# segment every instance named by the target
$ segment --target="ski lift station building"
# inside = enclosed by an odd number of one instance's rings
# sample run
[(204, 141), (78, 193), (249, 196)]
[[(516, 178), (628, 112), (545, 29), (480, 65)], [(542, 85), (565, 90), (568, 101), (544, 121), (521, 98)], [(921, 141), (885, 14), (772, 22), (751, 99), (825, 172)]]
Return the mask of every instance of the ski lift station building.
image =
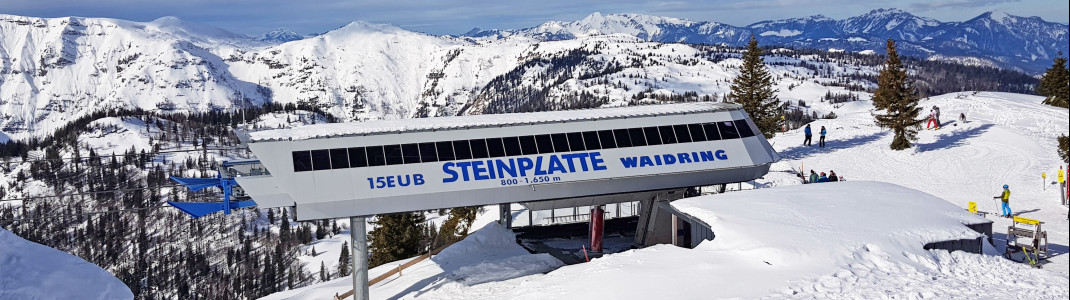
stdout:
[(239, 133), (267, 172), (238, 172), (237, 183), (260, 207), (294, 207), (298, 221), (493, 204), (521, 203), (532, 209), (571, 207), (635, 201), (635, 195), (682, 188), (749, 181), (764, 176), (779, 157), (739, 105), (701, 102), (565, 111), (411, 119), (311, 125), (287, 129)]

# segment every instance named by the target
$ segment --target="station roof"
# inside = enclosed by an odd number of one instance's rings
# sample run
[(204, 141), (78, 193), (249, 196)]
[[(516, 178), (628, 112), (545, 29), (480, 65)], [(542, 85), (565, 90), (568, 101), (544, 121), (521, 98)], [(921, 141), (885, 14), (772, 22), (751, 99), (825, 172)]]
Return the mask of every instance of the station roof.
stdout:
[(352, 136), (462, 129), (541, 124), (657, 116), (701, 113), (732, 110), (741, 108), (737, 104), (706, 102), (667, 104), (621, 107), (526, 113), (519, 113), (463, 116), (370, 121), (361, 122), (305, 125), (294, 128), (249, 132), (249, 142), (289, 141)]

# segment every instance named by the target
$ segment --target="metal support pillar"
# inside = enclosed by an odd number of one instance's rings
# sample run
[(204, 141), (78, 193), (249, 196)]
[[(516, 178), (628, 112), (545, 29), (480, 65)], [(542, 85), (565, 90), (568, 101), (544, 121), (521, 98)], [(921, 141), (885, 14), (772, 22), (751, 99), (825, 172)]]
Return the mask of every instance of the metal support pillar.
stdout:
[(671, 223), (672, 221), (671, 228), (672, 234), (671, 241), (672, 245), (676, 246), (680, 246), (679, 243), (679, 221), (677, 215), (673, 214), (671, 218)]
[(507, 203), (505, 204), (499, 204), (499, 208), (500, 212), (499, 224), (506, 228), (512, 228), (512, 217), (511, 204)]
[(361, 216), (359, 217), (350, 217), (351, 249), (351, 257), (353, 268), (352, 283), (353, 281), (353, 300), (369, 300), (368, 263), (367, 234), (366, 228), (365, 217)]
[(604, 229), (604, 211), (603, 206), (595, 206), (591, 208), (590, 229), (590, 252), (597, 254), (603, 253), (602, 252)]

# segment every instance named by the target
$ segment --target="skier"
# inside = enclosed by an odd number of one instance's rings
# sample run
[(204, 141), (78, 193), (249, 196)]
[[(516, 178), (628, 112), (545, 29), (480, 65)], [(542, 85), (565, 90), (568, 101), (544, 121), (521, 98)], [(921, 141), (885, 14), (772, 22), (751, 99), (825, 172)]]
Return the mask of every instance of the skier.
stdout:
[(820, 147), (825, 147), (825, 139), (827, 132), (824, 126), (822, 126), (820, 132), (819, 148)]
[(811, 128), (809, 124), (808, 123), (804, 129), (804, 136), (805, 134), (804, 145), (807, 146), (811, 146), (812, 137), (812, 133)]
[(939, 128), (939, 123), (936, 122), (936, 118), (934, 110), (930, 110), (929, 119), (926, 128), (927, 130), (931, 128), (934, 124), (937, 129)]
[(962, 113), (960, 113), (959, 121), (962, 123), (965, 123), (966, 121), (966, 116), (964, 112)]
[(935, 120), (936, 120), (937, 128), (938, 130), (941, 123), (940, 118), (940, 108), (934, 105), (933, 107)]
[(814, 183), (818, 182), (819, 178), (819, 177), (815, 171), (813, 170), (812, 169), (809, 178), (809, 183)]
[(830, 169), (829, 176), (829, 181), (831, 182), (835, 182), (839, 181), (839, 179), (835, 172), (831, 170)]
[(1002, 210), (1001, 217), (1005, 217), (1009, 218), (1012, 214), (1009, 204), (1010, 193), (1008, 184), (1003, 186), (1004, 189), (1001, 195), (993, 198), (996, 199), (1001, 199), (1002, 203)]

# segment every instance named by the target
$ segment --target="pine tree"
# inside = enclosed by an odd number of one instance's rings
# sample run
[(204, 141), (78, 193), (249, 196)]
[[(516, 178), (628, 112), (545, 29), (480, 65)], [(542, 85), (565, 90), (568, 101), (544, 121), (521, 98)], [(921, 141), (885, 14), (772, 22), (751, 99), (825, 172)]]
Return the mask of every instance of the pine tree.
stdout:
[(280, 228), (280, 242), (284, 244), (289, 244), (291, 241), (291, 227), (287, 211), (288, 211), (285, 207), (282, 210), (282, 218)]
[(349, 269), (350, 257), (349, 246), (347, 242), (344, 242), (339, 259), (338, 270), (339, 276), (349, 276)]
[(425, 218), (422, 213), (413, 212), (399, 213), (379, 215), (372, 223), (377, 226), (370, 232), (368, 237), (371, 243), (369, 251), (370, 251), (369, 267), (374, 267), (386, 263), (420, 255), (421, 245), (426, 239), (424, 226)]
[(1057, 58), (1054, 59), (1053, 66), (1046, 71), (1042, 78), (1040, 83), (1037, 87), (1037, 93), (1047, 97), (1043, 103), (1049, 105), (1066, 108), (1070, 107), (1070, 70), (1067, 69), (1067, 59), (1063, 57), (1063, 53), (1060, 52)]
[(918, 97), (912, 81), (908, 78), (906, 69), (904, 68), (897, 55), (895, 43), (890, 37), (887, 43), (887, 54), (888, 58), (878, 78), (878, 87), (874, 94), (873, 102), (876, 109), (884, 111), (884, 114), (874, 114), (878, 126), (891, 129), (895, 134), (890, 148), (894, 150), (901, 150), (910, 148), (924, 119), (919, 119)]
[(330, 274), (328, 273), (326, 268), (324, 262), (321, 261), (320, 276), (320, 280), (324, 282), (329, 281), (330, 279)]
[(459, 240), (468, 234), (471, 225), (478, 213), (480, 207), (475, 206), (473, 207), (468, 207), (454, 208), (449, 210), (449, 217), (443, 222), (436, 238), (432, 242), (431, 248)]
[(315, 235), (317, 240), (323, 239), (327, 237), (328, 232), (324, 223), (318, 222), (317, 222), (316, 226)]
[(740, 68), (740, 75), (734, 79), (728, 96), (731, 101), (742, 105), (760, 131), (768, 138), (773, 137), (778, 129), (778, 115), (780, 115), (780, 102), (776, 96), (773, 88), (774, 82), (772, 76), (767, 70), (762, 57), (762, 51), (758, 46), (756, 39), (752, 36), (743, 59), (743, 64)]

